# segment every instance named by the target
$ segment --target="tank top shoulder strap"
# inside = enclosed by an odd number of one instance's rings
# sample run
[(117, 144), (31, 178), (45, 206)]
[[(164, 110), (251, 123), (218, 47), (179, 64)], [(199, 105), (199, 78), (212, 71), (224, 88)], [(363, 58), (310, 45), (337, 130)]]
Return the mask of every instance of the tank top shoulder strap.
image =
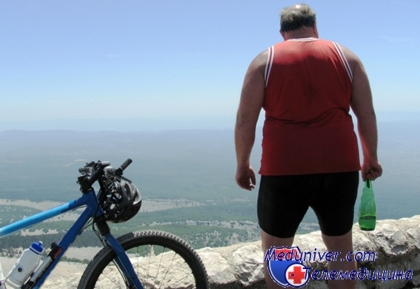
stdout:
[(264, 76), (265, 82), (265, 87), (267, 87), (268, 82), (272, 66), (274, 57), (274, 46), (270, 46), (268, 49), (268, 55), (265, 70)]
[(351, 68), (343, 51), (339, 44), (335, 42), (332, 42), (343, 64), (351, 81), (353, 80), (353, 76)]

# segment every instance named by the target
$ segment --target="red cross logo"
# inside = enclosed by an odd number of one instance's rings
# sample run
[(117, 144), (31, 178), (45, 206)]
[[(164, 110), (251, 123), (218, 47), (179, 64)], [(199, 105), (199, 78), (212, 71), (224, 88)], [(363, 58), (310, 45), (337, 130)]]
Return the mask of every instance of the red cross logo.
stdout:
[(286, 278), (288, 283), (293, 286), (300, 286), (306, 284), (309, 278), (308, 279), (307, 269), (304, 265), (300, 264), (294, 264), (287, 268), (286, 273)]

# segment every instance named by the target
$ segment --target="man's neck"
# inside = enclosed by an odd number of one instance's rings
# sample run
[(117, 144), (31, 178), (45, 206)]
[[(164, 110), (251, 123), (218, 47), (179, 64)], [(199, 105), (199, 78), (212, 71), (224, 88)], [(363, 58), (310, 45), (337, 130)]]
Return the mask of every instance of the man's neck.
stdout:
[(305, 27), (299, 30), (296, 30), (282, 33), (284, 40), (298, 39), (313, 38), (318, 38), (318, 36), (317, 29), (314, 27)]

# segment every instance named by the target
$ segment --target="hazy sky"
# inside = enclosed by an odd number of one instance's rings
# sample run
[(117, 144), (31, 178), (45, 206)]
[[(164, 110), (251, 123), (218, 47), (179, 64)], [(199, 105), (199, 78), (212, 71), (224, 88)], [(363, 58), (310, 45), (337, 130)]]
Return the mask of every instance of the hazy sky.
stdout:
[[(281, 39), (279, 32), (279, 13), (282, 8), (297, 3), (293, 1), (253, 0), (153, 0), (110, 1), (50, 0), (25, 1), (1, 0), (0, 8), (0, 130), (15, 129), (83, 128), (82, 122), (99, 125), (95, 129), (104, 129), (102, 120), (135, 119), (130, 123), (134, 127), (144, 119), (154, 120), (164, 126), (181, 120), (197, 126), (214, 119), (233, 122), (238, 103), (243, 77), (251, 60), (260, 52)], [(420, 0), (355, 0), (349, 1), (323, 0), (306, 2), (316, 10), (318, 26), (321, 38), (334, 40), (354, 51), (363, 60), (371, 81), (375, 106), (378, 111), (420, 111), (420, 37), (419, 20)]]

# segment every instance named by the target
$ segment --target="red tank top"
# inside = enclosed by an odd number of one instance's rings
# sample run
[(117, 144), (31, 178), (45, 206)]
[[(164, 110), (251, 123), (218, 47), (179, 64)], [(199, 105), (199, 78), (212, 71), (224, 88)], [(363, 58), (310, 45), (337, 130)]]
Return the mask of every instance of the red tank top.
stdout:
[(354, 130), (352, 119), (349, 113), (352, 90), (352, 72), (340, 47), (334, 42), (316, 39), (305, 39), (284, 41), (269, 48), (269, 56), (266, 68), (266, 89), (263, 107), (265, 111), (265, 120), (263, 129), (262, 156), (260, 174), (265, 175), (293, 175), (355, 171), (360, 169), (357, 139)]

